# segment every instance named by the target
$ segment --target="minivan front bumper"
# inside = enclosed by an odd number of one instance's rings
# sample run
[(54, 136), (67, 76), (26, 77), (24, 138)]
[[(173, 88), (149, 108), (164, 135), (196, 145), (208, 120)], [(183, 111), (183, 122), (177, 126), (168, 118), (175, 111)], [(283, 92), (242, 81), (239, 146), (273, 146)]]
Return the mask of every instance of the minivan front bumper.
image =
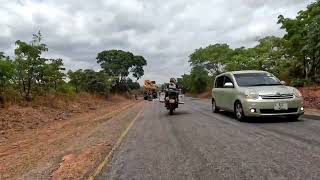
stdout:
[[(304, 113), (303, 101), (302, 98), (301, 98), (293, 97), (295, 98), (287, 99), (264, 99), (258, 98), (260, 99), (244, 99), (242, 103), (243, 109), (245, 116), (251, 116), (255, 117), (264, 116), (296, 116), (303, 115)], [(275, 105), (278, 103), (285, 104), (287, 105), (287, 109), (277, 110), (275, 110)]]

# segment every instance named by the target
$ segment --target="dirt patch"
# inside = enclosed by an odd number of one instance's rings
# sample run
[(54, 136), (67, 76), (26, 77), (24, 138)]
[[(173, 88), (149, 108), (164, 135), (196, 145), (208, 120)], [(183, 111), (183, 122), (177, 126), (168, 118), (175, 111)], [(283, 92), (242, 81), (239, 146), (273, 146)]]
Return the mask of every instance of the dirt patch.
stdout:
[[(9, 129), (2, 129), (0, 136), (0, 179), (50, 179), (51, 177), (55, 179), (81, 179), (87, 176), (110, 150), (118, 137), (132, 119), (138, 112), (143, 104), (141, 102), (133, 101), (127, 99), (116, 95), (108, 100), (91, 97), (91, 99), (82, 99), (87, 102), (81, 103), (81, 99), (78, 100), (70, 100), (65, 106), (63, 100), (59, 108), (46, 105), (21, 107), (23, 106), (12, 106), (6, 109), (7, 115), (2, 111), (1, 117), (8, 123), (4, 125)], [(9, 119), (3, 118), (4, 116)]]
[(12, 105), (5, 108), (0, 108), (0, 130), (3, 134), (7, 134), (11, 132), (24, 131), (39, 128), (48, 124), (55, 121), (60, 121), (65, 120), (75, 115), (83, 113), (89, 113), (94, 111), (100, 107), (104, 107), (109, 106), (110, 103), (115, 102), (122, 102), (128, 99), (118, 95), (111, 96), (108, 100), (103, 98), (85, 93), (81, 93), (75, 97), (71, 97), (60, 95), (50, 95), (43, 97), (38, 97), (35, 101), (28, 103), (16, 105)]
[(313, 87), (307, 87), (299, 88), (299, 89), (302, 94), (304, 98), (304, 104), (306, 108), (315, 109), (320, 109), (320, 86), (315, 86)]
[(69, 154), (63, 157), (62, 161), (59, 166), (59, 167), (52, 175), (52, 180), (67, 179), (82, 179), (85, 174), (89, 174), (91, 170), (95, 168), (96, 166), (96, 161), (103, 158), (104, 153), (103, 152), (109, 151), (111, 150), (111, 146), (110, 142), (105, 144), (101, 144), (97, 145), (94, 147), (85, 149), (80, 152), (81, 153), (75, 154)]

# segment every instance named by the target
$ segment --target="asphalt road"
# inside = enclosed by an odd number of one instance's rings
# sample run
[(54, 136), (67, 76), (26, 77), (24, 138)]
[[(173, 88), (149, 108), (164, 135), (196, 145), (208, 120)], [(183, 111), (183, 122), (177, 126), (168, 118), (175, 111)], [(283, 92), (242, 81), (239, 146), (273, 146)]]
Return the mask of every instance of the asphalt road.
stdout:
[(229, 114), (212, 114), (209, 102), (190, 99), (182, 106), (171, 117), (160, 102), (146, 102), (144, 113), (137, 121), (122, 144), (116, 152), (110, 164), (104, 168), (98, 179), (147, 180), (167, 179), (171, 180), (206, 179), (248, 179), (256, 180), (263, 179), (281, 180), (288, 179), (292, 180), (297, 179), (320, 179), (320, 120), (302, 119), (297, 122), (291, 122), (280, 118), (264, 119), (257, 119), (243, 123), (237, 121)]

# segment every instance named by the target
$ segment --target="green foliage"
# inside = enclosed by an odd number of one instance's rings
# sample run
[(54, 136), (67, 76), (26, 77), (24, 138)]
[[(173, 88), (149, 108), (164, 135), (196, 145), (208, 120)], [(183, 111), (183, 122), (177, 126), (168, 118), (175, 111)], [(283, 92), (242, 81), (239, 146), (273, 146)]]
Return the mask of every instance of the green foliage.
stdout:
[[(120, 50), (113, 50), (100, 52), (97, 58), (103, 70), (98, 72), (90, 69), (69, 71), (66, 76), (64, 65), (62, 59), (48, 59), (41, 57), (42, 53), (48, 50), (47, 45), (42, 42), (42, 34), (40, 32), (34, 34), (31, 43), (24, 42), (20, 40), (16, 40), (15, 59), (12, 60), (0, 51), (0, 105), (4, 105), (4, 99), (10, 99), (16, 101), (22, 98), (28, 101), (32, 100), (36, 95), (43, 95), (49, 92), (56, 92), (65, 94), (72, 96), (81, 91), (103, 95), (107, 95), (111, 90), (115, 92), (121, 91), (125, 92), (140, 89), (140, 84), (127, 77), (130, 75), (137, 79), (141, 78), (144, 74), (143, 66), (146, 66), (146, 60), (141, 56), (136, 56), (129, 52), (125, 52)], [(9, 95), (13, 96), (8, 98), (3, 95)], [(20, 91), (20, 97), (16, 96)]]
[(137, 82), (133, 82), (133, 80), (129, 78), (126, 80), (126, 83), (128, 87), (129, 90), (137, 90), (141, 88), (139, 83)]
[[(302, 76), (306, 79), (317, 81), (320, 73), (320, 56), (319, 52), (320, 44), (320, 16), (320, 1), (318, 0), (308, 6), (306, 10), (300, 11), (297, 17), (292, 19), (290, 18), (285, 18), (282, 14), (278, 18), (278, 23), (282, 25), (281, 28), (286, 30), (287, 34), (283, 37), (286, 41), (286, 46), (287, 54), (291, 59), (295, 59), (294, 63), (290, 64), (294, 67), (291, 67), (291, 74), (296, 75), (295, 77), (303, 78)], [(299, 66), (302, 68), (294, 68)]]
[(84, 73), (82, 69), (78, 69), (80, 70), (74, 71), (69, 70), (67, 74), (69, 78), (70, 79), (69, 84), (73, 85), (75, 88), (76, 92), (80, 92), (82, 90), (86, 88), (84, 88), (85, 78)]
[(193, 53), (189, 56), (190, 58), (189, 62), (190, 62), (192, 66), (202, 66), (213, 74), (220, 74), (223, 70), (225, 65), (230, 59), (230, 57), (232, 53), (232, 49), (230, 49), (229, 45), (225, 44), (216, 44), (215, 45), (211, 45), (207, 46), (209, 47), (196, 49), (194, 53)]
[(14, 79), (16, 78), (17, 73), (16, 69), (16, 65), (15, 62), (4, 56), (4, 53), (0, 52), (0, 93), (4, 92), (7, 86), (14, 83)]
[(253, 48), (245, 48), (243, 47), (235, 49), (231, 49), (228, 45), (224, 44), (220, 44), (210, 45), (207, 47), (198, 49), (190, 55), (190, 62), (192, 66), (201, 66), (208, 70), (212, 75), (220, 74), (220, 73), (225, 71), (246, 70), (254, 69), (259, 70), (264, 70), (279, 74), (280, 70), (276, 68), (283, 66), (287, 61), (285, 54), (284, 42), (281, 38), (270, 36), (259, 40), (259, 44)]
[(197, 66), (193, 67), (191, 72), (189, 81), (190, 81), (190, 87), (191, 92), (195, 93), (199, 93), (203, 92), (207, 89), (208, 85), (209, 75), (208, 77), (208, 72), (201, 66)]
[(21, 92), (24, 98), (29, 101), (32, 97), (32, 90), (34, 90), (34, 85), (37, 83), (41, 83), (41, 78), (43, 70), (43, 68), (47, 60), (43, 58), (41, 58), (41, 53), (48, 50), (46, 45), (45, 44), (41, 44), (41, 33), (39, 32), (38, 34), (34, 34), (33, 37), (32, 43), (30, 44), (20, 41), (21, 40), (16, 41), (17, 48), (15, 50), (18, 74), (19, 84)]
[(313, 83), (309, 80), (303, 79), (296, 79), (292, 81), (291, 84), (292, 86), (297, 87), (301, 87), (310, 85)]
[(188, 74), (183, 74), (181, 78), (177, 78), (177, 83), (179, 86), (181, 88), (185, 91), (191, 91), (191, 85), (192, 87), (190, 75)]
[(144, 75), (144, 71), (143, 68), (147, 63), (143, 56), (136, 56), (131, 53), (132, 52), (127, 52), (120, 50), (110, 50), (106, 51), (103, 51), (97, 54), (97, 61), (101, 66), (101, 67), (107, 74), (111, 76), (117, 77), (119, 78), (119, 82), (125, 79), (130, 73), (137, 79)]
[[(278, 23), (282, 25), (281, 28), (287, 32), (283, 38), (270, 36), (260, 39), (258, 45), (252, 48), (245, 48), (243, 47), (235, 49), (230, 48), (228, 44), (218, 44), (210, 45), (204, 48), (197, 49), (190, 55), (189, 63), (190, 61), (192, 67), (200, 66), (209, 71), (211, 75), (215, 75), (225, 71), (248, 70), (252, 69), (269, 71), (284, 80), (289, 80), (293, 78), (298, 78), (298, 80), (293, 83), (306, 85), (306, 82), (301, 83), (301, 79), (306, 79), (306, 81), (320, 82), (320, 1), (318, 0), (308, 6), (306, 10), (300, 11), (297, 17), (292, 19), (280, 15), (278, 18)], [(188, 77), (184, 75), (183, 81), (187, 81)], [(191, 82), (185, 82), (183, 83), (187, 84)], [(187, 87), (191, 85), (184, 85)]]
[(51, 63), (48, 63), (43, 66), (43, 75), (42, 80), (46, 87), (46, 89), (50, 89), (52, 88), (55, 90), (57, 90), (59, 84), (64, 82), (63, 80), (65, 76), (66, 75), (62, 72), (66, 69), (63, 66), (63, 60), (61, 59), (50, 59)]
[(103, 71), (97, 72), (93, 70), (88, 69), (84, 70), (81, 69), (74, 72), (69, 70), (68, 75), (70, 80), (69, 83), (75, 87), (76, 92), (84, 91), (103, 95), (107, 95), (109, 92), (111, 88), (113, 80), (113, 78), (108, 75)]
[(62, 81), (59, 85), (57, 89), (57, 91), (62, 93), (65, 94), (69, 95), (70, 96), (74, 96), (76, 93), (75, 87), (74, 86), (70, 84), (65, 82), (66, 81)]

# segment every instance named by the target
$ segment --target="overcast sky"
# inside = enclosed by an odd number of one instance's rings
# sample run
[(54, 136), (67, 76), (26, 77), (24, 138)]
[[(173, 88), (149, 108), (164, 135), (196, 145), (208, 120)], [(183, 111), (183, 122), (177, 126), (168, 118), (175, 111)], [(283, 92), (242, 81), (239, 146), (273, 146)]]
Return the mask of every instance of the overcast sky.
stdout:
[(313, 0), (0, 0), (0, 50), (11, 56), (13, 55), (14, 43), (17, 39), (29, 42), (33, 34), (40, 29), (44, 37), (44, 43), (48, 44), (49, 52), (45, 55), (55, 58), (63, 58), (67, 69), (89, 68), (98, 69), (99, 67), (95, 60), (97, 52), (110, 49), (120, 49), (144, 56), (148, 62), (143, 79), (151, 79), (160, 82), (168, 81), (170, 77), (177, 77), (190, 71), (188, 56), (197, 48), (217, 43), (227, 43), (234, 47), (246, 46), (250, 47), (254, 46), (259, 38), (270, 35), (282, 36), (283, 32), (277, 24), (277, 18), (280, 13), (288, 17), (295, 17), (298, 11), (305, 8)]

